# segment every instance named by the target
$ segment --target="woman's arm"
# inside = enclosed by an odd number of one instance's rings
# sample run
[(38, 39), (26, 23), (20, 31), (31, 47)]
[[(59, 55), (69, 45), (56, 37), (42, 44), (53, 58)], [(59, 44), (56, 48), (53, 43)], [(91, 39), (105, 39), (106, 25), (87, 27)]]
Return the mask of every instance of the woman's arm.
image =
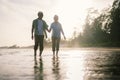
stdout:
[(61, 31), (64, 38), (65, 40), (66, 38), (64, 32), (62, 28), (62, 25), (61, 27)]

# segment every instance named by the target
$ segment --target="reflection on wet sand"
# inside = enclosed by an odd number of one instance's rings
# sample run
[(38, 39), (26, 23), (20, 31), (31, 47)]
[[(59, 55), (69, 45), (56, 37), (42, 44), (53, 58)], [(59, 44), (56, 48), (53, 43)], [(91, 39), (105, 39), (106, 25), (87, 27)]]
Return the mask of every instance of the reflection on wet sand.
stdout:
[[(95, 56), (95, 58), (93, 57), (90, 58), (90, 57), (91, 56), (87, 57), (86, 56), (88, 63), (84, 63), (86, 64), (86, 70), (84, 71), (88, 74), (84, 74), (85, 76), (85, 80), (120, 80), (120, 53), (119, 55), (120, 52), (111, 52), (107, 53), (103, 54), (105, 53), (101, 53), (100, 55), (100, 52), (98, 57)], [(104, 54), (104, 56), (102, 55)]]
[[(18, 51), (18, 49), (16, 50), (9, 49), (7, 50), (2, 50), (0, 53), (1, 54), (3, 54), (0, 57), (0, 80), (120, 80), (120, 51), (106, 50), (101, 49), (104, 51), (98, 50), (89, 49), (91, 50), (82, 49), (84, 50), (74, 49), (69, 49), (62, 51), (61, 50), (61, 55), (60, 53), (59, 58), (55, 57), (53, 59), (53, 55), (49, 53), (49, 50), (45, 51), (45, 53), (40, 60), (38, 56), (36, 57), (38, 58), (33, 58), (32, 50), (19, 50), (21, 52), (17, 53), (16, 51)], [(11, 53), (13, 53), (16, 52), (16, 53), (11, 55)]]
[(53, 57), (52, 59), (53, 61), (52, 62), (53, 68), (52, 69), (55, 79), (56, 80), (61, 80), (60, 69), (59, 65), (60, 61), (59, 62), (59, 57)]
[[(47, 62), (43, 62), (43, 59), (41, 58), (40, 59), (37, 59), (36, 57), (34, 57), (34, 75), (35, 75), (35, 80), (61, 80), (61, 75), (60, 75), (60, 67), (59, 64), (60, 62), (58, 57), (54, 57), (52, 58), (51, 65), (48, 65), (51, 66), (51, 68), (47, 69), (46, 68), (44, 69), (44, 67), (47, 67), (42, 64), (48, 63)], [(49, 75), (49, 78), (48, 78)], [(47, 70), (49, 70), (47, 71)], [(48, 72), (48, 71), (50, 71)], [(50, 69), (51, 69), (51, 70)], [(47, 72), (47, 73), (46, 73)], [(47, 76), (46, 76), (47, 75)]]
[(44, 75), (43, 70), (44, 70), (42, 58), (39, 59), (39, 64), (36, 57), (34, 57), (34, 63), (35, 61), (34, 68), (35, 80), (44, 80)]
[[(35, 80), (119, 80), (120, 78), (120, 54), (119, 54), (120, 52), (109, 52), (101, 53), (98, 52), (94, 53), (82, 53), (78, 54), (74, 53), (75, 54), (69, 54), (69, 57), (63, 58), (60, 55), (60, 58), (56, 57), (53, 57), (52, 60), (49, 58), (44, 57), (44, 66), (43, 64), (43, 60), (42, 58), (38, 59), (34, 58), (34, 68)], [(64, 64), (65, 65), (61, 65), (60, 61)]]

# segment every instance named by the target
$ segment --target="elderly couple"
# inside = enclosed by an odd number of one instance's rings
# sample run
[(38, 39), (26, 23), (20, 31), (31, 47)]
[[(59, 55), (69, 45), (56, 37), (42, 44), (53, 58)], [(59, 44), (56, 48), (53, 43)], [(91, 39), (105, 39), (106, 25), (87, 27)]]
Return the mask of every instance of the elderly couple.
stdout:
[[(44, 47), (43, 42), (44, 44), (44, 34), (47, 39), (46, 29), (48, 32), (51, 32), (52, 29), (52, 46), (53, 56), (55, 56), (55, 52), (57, 57), (58, 55), (59, 47), (61, 36), (61, 32), (63, 35), (65, 40), (67, 38), (65, 36), (61, 25), (58, 21), (58, 17), (56, 14), (54, 17), (54, 21), (51, 25), (49, 30), (48, 27), (48, 25), (46, 23), (42, 18), (43, 18), (43, 12), (39, 11), (41, 12), (38, 12), (38, 18), (34, 20), (33, 19), (32, 28), (32, 37), (31, 37), (33, 41), (33, 37), (35, 42), (34, 49), (34, 55), (36, 58), (37, 52), (38, 47), (39, 45), (40, 55), (39, 53), (40, 57), (41, 57)], [(34, 32), (34, 37), (33, 35)]]

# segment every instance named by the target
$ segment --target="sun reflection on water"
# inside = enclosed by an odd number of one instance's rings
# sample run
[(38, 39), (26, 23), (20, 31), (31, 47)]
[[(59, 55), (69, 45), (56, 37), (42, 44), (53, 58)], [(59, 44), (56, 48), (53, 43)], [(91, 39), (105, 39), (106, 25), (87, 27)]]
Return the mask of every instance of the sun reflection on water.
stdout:
[(85, 68), (85, 64), (84, 66), (85, 62), (84, 64), (85, 60), (85, 54), (81, 53), (76, 51), (77, 52), (70, 52), (68, 56), (69, 56), (69, 57), (66, 64), (67, 66), (67, 72), (66, 70), (67, 74), (66, 72), (67, 79), (64, 80), (84, 80), (85, 70), (84, 72)]
[[(25, 53), (25, 50), (19, 50), (22, 52), (17, 52), (14, 50), (10, 50), (9, 53), (6, 49), (7, 52), (1, 53), (0, 60), (0, 80), (40, 80), (102, 80), (120, 80), (120, 51), (110, 50), (100, 49), (94, 50), (96, 49), (76, 49), (74, 50), (70, 49), (66, 49), (63, 51), (61, 50), (59, 54), (59, 57), (53, 57), (52, 53), (49, 53), (49, 50), (44, 52), (47, 54), (43, 54), (43, 56), (41, 59), (38, 55), (37, 58), (35, 58), (33, 57), (33, 53), (31, 53), (32, 51), (27, 50)], [(13, 52), (15, 51), (14, 55), (10, 53), (14, 53)]]

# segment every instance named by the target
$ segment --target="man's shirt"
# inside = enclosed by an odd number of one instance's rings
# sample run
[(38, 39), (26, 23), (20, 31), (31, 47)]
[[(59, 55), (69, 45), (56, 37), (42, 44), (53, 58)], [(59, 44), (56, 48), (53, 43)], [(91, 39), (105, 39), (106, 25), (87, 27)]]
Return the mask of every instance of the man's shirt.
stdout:
[(38, 29), (38, 35), (43, 35), (43, 21), (38, 19), (38, 27), (37, 25)]
[(37, 35), (44, 35), (45, 30), (49, 27), (48, 26), (44, 20), (40, 20), (39, 22), (39, 19), (35, 19), (34, 21), (33, 19), (32, 27), (34, 30), (34, 34)]

